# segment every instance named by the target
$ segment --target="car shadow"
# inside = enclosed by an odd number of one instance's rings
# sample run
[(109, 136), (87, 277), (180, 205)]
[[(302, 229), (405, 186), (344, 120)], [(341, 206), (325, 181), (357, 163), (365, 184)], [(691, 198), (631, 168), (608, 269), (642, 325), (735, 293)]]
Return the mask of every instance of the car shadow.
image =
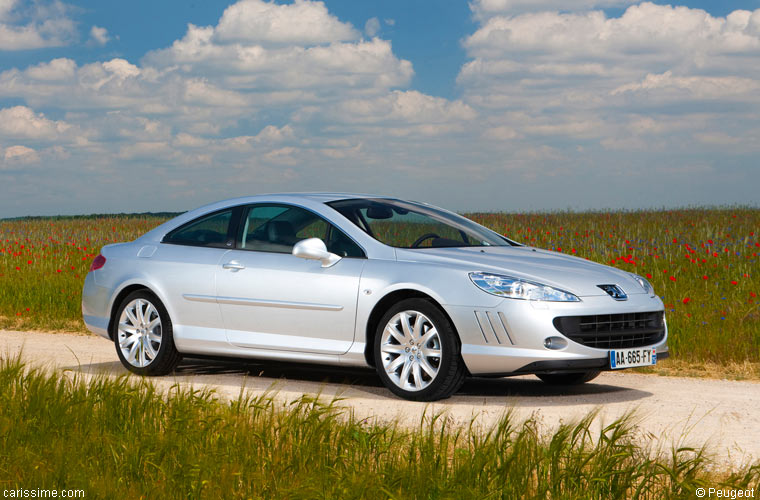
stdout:
[[(178, 381), (225, 386), (240, 386), (243, 378), (246, 387), (256, 390), (292, 390), (289, 385), (297, 385), (300, 391), (334, 393), (340, 397), (398, 400), (398, 398), (385, 388), (374, 370), (361, 368), (301, 364), (287, 362), (227, 359), (205, 359), (185, 358), (171, 376)], [(485, 406), (494, 405), (502, 406), (506, 403), (517, 407), (591, 405), (636, 401), (651, 397), (652, 393), (623, 385), (611, 385), (602, 382), (604, 374), (600, 379), (576, 386), (563, 386), (549, 385), (532, 376), (493, 378), (469, 377), (458, 392), (445, 402), (449, 405), (471, 405), (476, 401)], [(104, 373), (121, 374), (127, 372), (117, 361), (85, 364), (69, 367), (68, 369), (90, 373)], [(331, 391), (323, 391), (326, 384), (333, 386)]]

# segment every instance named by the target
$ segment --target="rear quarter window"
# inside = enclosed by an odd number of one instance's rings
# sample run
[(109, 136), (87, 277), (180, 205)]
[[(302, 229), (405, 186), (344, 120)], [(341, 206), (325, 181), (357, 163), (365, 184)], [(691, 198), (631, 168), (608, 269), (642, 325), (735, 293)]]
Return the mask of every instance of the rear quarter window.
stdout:
[(200, 217), (181, 226), (173, 230), (164, 237), (163, 242), (166, 243), (195, 246), (227, 248), (232, 246), (234, 242), (229, 236), (230, 222), (232, 219), (232, 209), (227, 209), (222, 211)]

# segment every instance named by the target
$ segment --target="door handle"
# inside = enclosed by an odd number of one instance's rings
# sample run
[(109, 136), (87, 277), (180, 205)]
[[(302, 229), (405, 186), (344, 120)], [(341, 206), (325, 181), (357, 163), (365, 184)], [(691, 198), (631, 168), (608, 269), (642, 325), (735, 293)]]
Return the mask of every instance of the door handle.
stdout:
[(244, 269), (246, 269), (244, 265), (234, 260), (227, 263), (223, 264), (222, 268), (236, 271)]

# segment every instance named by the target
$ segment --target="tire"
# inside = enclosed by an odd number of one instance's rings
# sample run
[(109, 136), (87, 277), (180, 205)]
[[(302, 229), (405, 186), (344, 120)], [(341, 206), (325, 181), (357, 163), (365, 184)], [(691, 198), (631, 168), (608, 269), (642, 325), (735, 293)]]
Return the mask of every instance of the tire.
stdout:
[(172, 323), (166, 308), (154, 294), (147, 290), (138, 290), (129, 294), (120, 304), (114, 317), (111, 334), (121, 363), (131, 372), (142, 375), (160, 376), (171, 373), (182, 358), (174, 345)]
[(556, 374), (537, 374), (536, 376), (544, 382), (551, 385), (562, 385), (566, 386), (573, 385), (581, 385), (594, 379), (602, 372), (598, 370), (591, 370), (589, 371), (572, 373)]
[(376, 331), (373, 348), (376, 369), (384, 385), (395, 394), (407, 400), (420, 401), (432, 401), (447, 398), (458, 390), (464, 381), (466, 371), (461, 356), (461, 343), (450, 322), (439, 308), (429, 300), (414, 298), (403, 300), (391, 307), (382, 317)]

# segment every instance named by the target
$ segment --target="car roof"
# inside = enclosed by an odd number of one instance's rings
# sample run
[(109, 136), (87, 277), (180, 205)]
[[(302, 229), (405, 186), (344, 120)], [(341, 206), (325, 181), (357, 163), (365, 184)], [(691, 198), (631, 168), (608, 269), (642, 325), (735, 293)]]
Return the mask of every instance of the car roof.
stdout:
[(238, 197), (217, 201), (188, 211), (158, 226), (141, 237), (142, 240), (159, 239), (168, 231), (207, 212), (234, 206), (258, 203), (286, 203), (305, 206), (317, 204), (323, 204), (333, 201), (362, 198), (383, 199), (396, 199), (387, 196), (367, 194), (330, 192), (294, 192), (292, 193), (282, 193), (262, 194)]
[(294, 200), (302, 200), (306, 199), (317, 202), (325, 203), (338, 200), (364, 198), (383, 199), (393, 199), (392, 197), (380, 195), (361, 193), (333, 192), (292, 192), (288, 193), (276, 193), (260, 194), (240, 197), (224, 200), (225, 204), (238, 202), (243, 203), (265, 199), (274, 201), (276, 199), (282, 201), (286, 199)]

